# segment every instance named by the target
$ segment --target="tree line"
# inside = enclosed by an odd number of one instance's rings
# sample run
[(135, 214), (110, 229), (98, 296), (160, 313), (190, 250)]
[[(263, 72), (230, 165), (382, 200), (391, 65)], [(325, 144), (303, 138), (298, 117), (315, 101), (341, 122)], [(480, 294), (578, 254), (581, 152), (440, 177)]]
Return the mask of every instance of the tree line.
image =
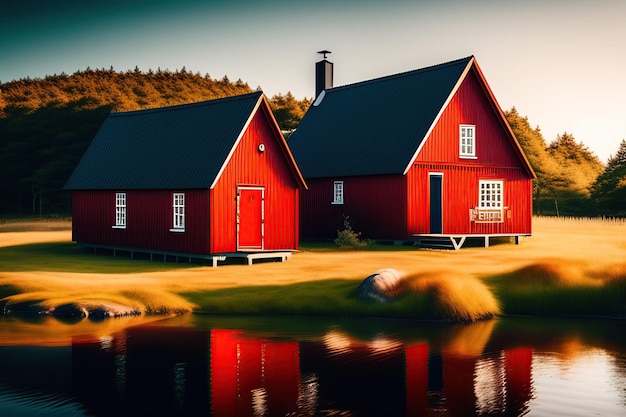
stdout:
[(615, 155), (610, 156), (605, 166), (582, 142), (577, 142), (572, 134), (565, 132), (559, 135), (547, 145), (539, 127), (531, 128), (528, 118), (520, 115), (514, 106), (505, 115), (537, 176), (533, 186), (533, 209), (535, 214), (546, 215), (626, 217), (626, 139), (622, 141)]
[[(174, 71), (160, 69), (143, 72), (136, 68), (130, 71), (118, 72), (112, 68), (80, 70), (71, 75), (62, 74), (33, 79), (27, 78), (0, 84), (0, 215), (69, 214), (71, 210), (70, 196), (61, 189), (110, 111), (126, 111), (167, 106), (249, 93), (255, 90), (241, 80), (231, 82), (226, 75), (219, 80), (183, 69)], [(535, 213), (544, 215), (607, 216), (626, 216), (626, 140), (620, 146), (605, 165), (585, 146), (568, 133), (559, 134), (552, 142), (546, 143), (539, 127), (531, 127), (529, 121), (514, 108), (504, 113), (537, 175), (533, 190), (533, 208)], [(279, 127), (287, 134), (295, 128), (312, 102), (312, 98), (296, 99), (290, 92), (268, 98)]]
[[(71, 208), (70, 195), (61, 189), (101, 125), (111, 111), (126, 111), (175, 105), (249, 93), (255, 91), (240, 79), (232, 83), (227, 76), (215, 80), (207, 74), (192, 73), (184, 68), (175, 71), (161, 70), (142, 72), (136, 67), (133, 71), (117, 72), (112, 68), (80, 70), (71, 75), (64, 74), (35, 79), (28, 78), (0, 84), (0, 197), (0, 215), (30, 215), (70, 214)], [(311, 103), (311, 99), (298, 100), (290, 92), (270, 97), (269, 101), (280, 127), (288, 132), (294, 129)]]

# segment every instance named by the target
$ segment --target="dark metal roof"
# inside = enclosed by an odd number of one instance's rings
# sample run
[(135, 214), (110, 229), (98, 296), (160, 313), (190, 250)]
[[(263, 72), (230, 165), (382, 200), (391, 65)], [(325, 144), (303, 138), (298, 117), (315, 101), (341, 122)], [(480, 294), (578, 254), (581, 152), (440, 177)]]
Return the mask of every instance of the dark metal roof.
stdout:
[(435, 66), (326, 90), (318, 105), (312, 104), (296, 130), (289, 138), (288, 143), (304, 177), (309, 178), (391, 174), (402, 174), (411, 162), (421, 144), (473, 58), (469, 57)]
[(182, 189), (209, 188), (218, 177), (262, 98), (261, 91), (249, 94), (190, 104), (139, 111), (112, 113), (106, 119), (65, 186), (65, 190), (96, 189)]

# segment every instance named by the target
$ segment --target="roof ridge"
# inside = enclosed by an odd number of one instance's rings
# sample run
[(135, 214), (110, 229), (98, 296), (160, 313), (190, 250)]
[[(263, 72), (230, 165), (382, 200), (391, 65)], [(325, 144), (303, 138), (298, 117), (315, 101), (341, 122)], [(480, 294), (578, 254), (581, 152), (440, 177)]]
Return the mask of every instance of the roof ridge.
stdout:
[(429, 66), (388, 75), (362, 81), (347, 84), (331, 88), (327, 90), (329, 92), (342, 89), (360, 86), (362, 85), (380, 82), (385, 81), (392, 79), (416, 74), (417, 73), (426, 72), (430, 71), (444, 67), (458, 64), (464, 61), (469, 61), (474, 58), (474, 54), (466, 57), (450, 61)]
[(228, 96), (193, 102), (171, 105), (162, 107), (158, 107), (134, 110), (114, 112), (110, 112), (109, 116), (121, 117), (122, 116), (130, 116), (161, 112), (164, 111), (180, 110), (208, 105), (217, 104), (227, 101), (231, 101), (248, 99), (254, 96), (260, 96), (264, 94), (262, 91), (254, 91), (254, 92), (232, 96)]

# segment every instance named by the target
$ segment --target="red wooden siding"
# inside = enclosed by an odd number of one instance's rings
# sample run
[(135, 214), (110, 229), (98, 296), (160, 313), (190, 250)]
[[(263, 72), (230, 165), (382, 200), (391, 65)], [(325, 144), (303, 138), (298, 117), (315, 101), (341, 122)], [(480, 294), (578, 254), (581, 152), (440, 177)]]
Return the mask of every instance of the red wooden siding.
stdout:
[[(530, 234), (532, 215), (532, 180), (524, 168), (495, 109), (491, 105), (475, 73), (470, 71), (423, 146), (412, 168), (408, 173), (408, 234), (426, 234), (430, 232), (428, 173), (443, 172), (443, 234)], [(499, 223), (478, 223), (469, 221), (469, 209), (478, 205), (478, 180), (504, 180), (503, 204), (509, 209), (504, 212), (504, 221)], [(476, 125), (476, 159), (468, 159), (459, 157), (459, 124)]]
[[(409, 201), (407, 222), (409, 234), (430, 234), (429, 192), (428, 173), (443, 172), (443, 234), (531, 234), (532, 209), (531, 194), (532, 182), (521, 168), (506, 168), (471, 166), (456, 166), (444, 164), (417, 164), (407, 173)], [(503, 213), (504, 221), (496, 223), (477, 223), (470, 220), (469, 210), (477, 206), (479, 198), (479, 180), (504, 180), (503, 205), (509, 208)]]
[[(343, 216), (347, 216), (354, 230), (361, 233), (363, 238), (402, 239), (407, 237), (406, 220), (406, 180), (404, 176), (397, 175), (371, 176), (341, 178), (307, 179), (309, 189), (301, 194), (301, 235), (306, 238), (335, 238), (338, 230), (343, 230)], [(344, 181), (344, 204), (333, 204), (334, 181)]]
[[(491, 105), (474, 72), (470, 71), (441, 116), (435, 127), (421, 149), (415, 162), (437, 162), (454, 163), (463, 165), (480, 166), (519, 167), (521, 163), (511, 143), (495, 109)], [(462, 124), (476, 125), (476, 159), (459, 158), (459, 127)]]
[[(264, 188), (264, 233), (263, 250), (297, 249), (299, 241), (298, 220), (299, 185), (275, 130), (270, 125), (270, 119), (265, 106), (260, 106), (214, 188), (210, 190), (139, 190), (75, 191), (73, 195), (73, 240), (83, 243), (168, 251), (181, 253), (200, 254), (237, 251), (236, 230), (237, 189), (240, 185)], [(185, 232), (170, 232), (173, 225), (172, 201), (174, 192), (185, 193)], [(115, 192), (125, 192), (127, 196), (127, 226), (124, 230), (111, 228), (115, 223)], [(265, 146), (264, 152), (258, 151), (261, 143)]]
[[(406, 175), (370, 176), (340, 178), (308, 179), (309, 189), (301, 197), (301, 232), (303, 237), (324, 238), (335, 237), (338, 229), (343, 228), (343, 215), (349, 216), (355, 230), (367, 238), (388, 239), (405, 239), (415, 234), (431, 234), (429, 173), (443, 173), (443, 234), (465, 234), (488, 235), (497, 234), (522, 235), (531, 233), (532, 211), (532, 179), (518, 153), (516, 145), (496, 105), (491, 102), (489, 88), (483, 85), (477, 69), (473, 68), (467, 75), (443, 112)], [(503, 213), (503, 222), (479, 223), (470, 220), (470, 210), (479, 204), (479, 180), (500, 180), (504, 181), (503, 204), (507, 209)], [(461, 124), (475, 125), (475, 158), (460, 158), (459, 131)], [(333, 205), (333, 181), (344, 180), (344, 205)]]
[[(236, 195), (238, 186), (265, 187), (264, 213), (264, 250), (298, 249), (298, 209), (299, 187), (285, 155), (270, 125), (270, 120), (263, 105), (255, 115), (217, 183), (210, 193), (211, 227), (210, 251), (214, 253), (235, 251), (237, 243), (236, 226)], [(261, 143), (265, 148), (263, 152), (258, 151)]]
[[(208, 253), (208, 194), (207, 190), (125, 190), (95, 191), (73, 191), (73, 223), (72, 228), (73, 240), (82, 243), (141, 248), (196, 254)], [(170, 232), (173, 225), (173, 210), (172, 205), (174, 192), (181, 192), (185, 194), (185, 232)], [(115, 229), (111, 227), (115, 224), (115, 202), (116, 192), (127, 192), (127, 225), (125, 229)]]

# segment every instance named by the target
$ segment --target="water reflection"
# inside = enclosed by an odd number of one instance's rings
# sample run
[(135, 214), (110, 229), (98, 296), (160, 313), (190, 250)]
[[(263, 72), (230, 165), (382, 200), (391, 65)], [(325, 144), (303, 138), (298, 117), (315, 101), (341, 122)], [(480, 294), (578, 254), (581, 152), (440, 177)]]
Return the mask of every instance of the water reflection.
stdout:
[(26, 408), (39, 407), (40, 415), (52, 415), (135, 416), (212, 416), (423, 415), (463, 416), (472, 415), (623, 415), (626, 411), (626, 344), (617, 323), (600, 321), (590, 324), (579, 321), (509, 319), (459, 326), (405, 322), (357, 320), (329, 324), (324, 320), (275, 318), (218, 318), (191, 315), (117, 330), (110, 334), (73, 334), (70, 346), (40, 347), (0, 346), (0, 415), (11, 415)]

